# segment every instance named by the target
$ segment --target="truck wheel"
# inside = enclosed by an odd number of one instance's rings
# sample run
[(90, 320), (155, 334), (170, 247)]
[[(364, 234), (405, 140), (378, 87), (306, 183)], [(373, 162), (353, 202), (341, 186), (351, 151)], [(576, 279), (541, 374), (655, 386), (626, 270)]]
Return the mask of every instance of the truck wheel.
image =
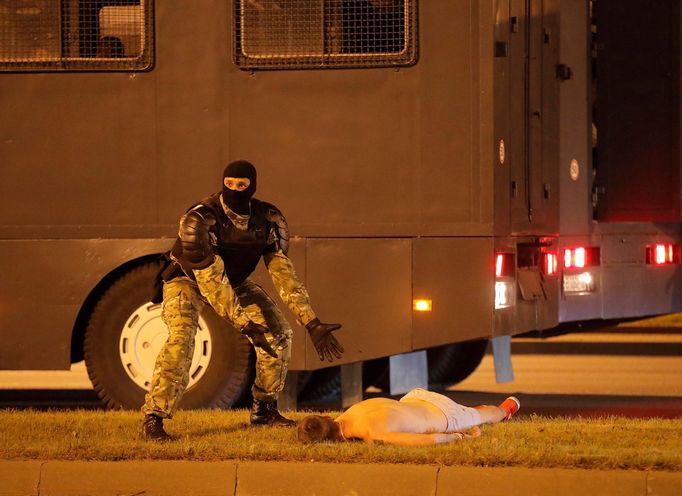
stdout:
[(330, 401), (340, 398), (341, 390), (341, 374), (339, 365), (317, 370), (311, 372), (306, 384), (298, 395), (299, 401), (312, 403)]
[[(150, 302), (153, 283), (159, 270), (158, 263), (147, 263), (125, 273), (106, 290), (95, 306), (86, 328), (84, 354), (89, 377), (99, 397), (110, 408), (138, 409), (144, 404), (144, 396), (150, 385), (156, 357), (169, 334), (161, 318), (161, 305)], [(190, 373), (190, 382), (180, 403), (179, 408), (229, 408), (244, 395), (250, 382), (253, 360), (249, 342), (215, 314), (208, 304), (200, 316)]]

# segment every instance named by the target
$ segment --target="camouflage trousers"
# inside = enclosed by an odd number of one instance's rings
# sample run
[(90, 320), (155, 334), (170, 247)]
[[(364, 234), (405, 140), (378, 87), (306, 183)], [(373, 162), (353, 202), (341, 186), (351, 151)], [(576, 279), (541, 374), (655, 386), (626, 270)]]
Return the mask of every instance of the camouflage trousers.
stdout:
[[(197, 284), (187, 277), (179, 277), (164, 284), (163, 293), (162, 319), (168, 328), (169, 335), (156, 360), (150, 389), (146, 396), (142, 411), (146, 414), (152, 413), (164, 418), (171, 418), (182, 396), (189, 381), (189, 374), (194, 348), (194, 341), (200, 312), (207, 303), (200, 293)], [(290, 358), (292, 331), (290, 326), (274, 302), (260, 286), (247, 279), (234, 289), (241, 305), (250, 320), (267, 327), (271, 333), (266, 335), (268, 342), (278, 355), (276, 359), (256, 347), (256, 376), (252, 389), (253, 397), (265, 401), (275, 401), (283, 388)]]

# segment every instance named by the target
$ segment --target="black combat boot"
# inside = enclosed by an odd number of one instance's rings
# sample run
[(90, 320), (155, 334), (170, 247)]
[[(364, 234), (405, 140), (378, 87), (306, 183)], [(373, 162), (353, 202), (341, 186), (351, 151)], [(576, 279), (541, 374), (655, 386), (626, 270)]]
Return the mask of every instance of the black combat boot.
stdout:
[(272, 401), (270, 402), (258, 400), (254, 397), (251, 412), (250, 421), (252, 425), (263, 425), (286, 426), (295, 426), (296, 422), (282, 416), (277, 409), (277, 401)]
[(164, 430), (163, 423), (163, 418), (153, 414), (146, 414), (142, 426), (142, 434), (144, 439), (154, 441), (169, 441), (173, 438)]

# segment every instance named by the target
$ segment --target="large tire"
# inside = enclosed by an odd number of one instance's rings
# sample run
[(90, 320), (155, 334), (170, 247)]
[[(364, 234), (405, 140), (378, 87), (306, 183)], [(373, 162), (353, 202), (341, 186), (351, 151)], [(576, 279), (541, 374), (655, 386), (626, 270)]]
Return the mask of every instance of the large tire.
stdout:
[[(427, 356), (429, 389), (444, 389), (460, 382), (467, 378), (480, 364), (486, 352), (488, 342), (486, 338), (462, 342), (427, 349)], [(380, 389), (385, 392), (389, 391), (390, 385), (389, 358), (385, 357), (368, 361), (363, 364), (363, 385), (366, 387), (371, 385)]]
[(333, 401), (340, 398), (341, 390), (341, 370), (339, 366), (333, 366), (327, 368), (315, 370), (310, 375), (305, 386), (300, 391), (298, 397), (300, 402), (308, 402), (315, 403), (320, 402)]
[[(90, 317), (85, 334), (84, 355), (89, 377), (98, 395), (108, 408), (140, 409), (144, 402), (144, 396), (149, 386), (156, 356), (167, 337), (167, 329), (161, 320), (161, 305), (151, 303), (152, 286), (159, 269), (158, 263), (147, 263), (125, 273), (109, 286), (97, 303)], [(190, 375), (190, 382), (178, 408), (229, 408), (244, 396), (253, 377), (253, 358), (249, 342), (220, 319), (207, 304), (201, 315)]]

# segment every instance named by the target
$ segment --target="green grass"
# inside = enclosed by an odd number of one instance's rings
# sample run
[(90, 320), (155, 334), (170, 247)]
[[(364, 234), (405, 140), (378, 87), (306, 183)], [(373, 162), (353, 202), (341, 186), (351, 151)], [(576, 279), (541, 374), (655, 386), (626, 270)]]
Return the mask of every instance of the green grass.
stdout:
[[(141, 414), (127, 411), (57, 411), (51, 412), (0, 410), (0, 459), (123, 460), (146, 459), (219, 461), (231, 459), (252, 460), (313, 461), (339, 463), (406, 463), (481, 466), (572, 467), (601, 469), (682, 470), (682, 420), (609, 418), (591, 419), (548, 418), (534, 416), (515, 419), (511, 422), (483, 427), (481, 437), (438, 446), (414, 448), (356, 442), (335, 444), (303, 445), (296, 440), (295, 430), (290, 428), (249, 428), (247, 411), (181, 411), (167, 425), (167, 430), (180, 439), (166, 444), (147, 443), (138, 437)], [(291, 413), (292, 418), (299, 420), (308, 412)]]

